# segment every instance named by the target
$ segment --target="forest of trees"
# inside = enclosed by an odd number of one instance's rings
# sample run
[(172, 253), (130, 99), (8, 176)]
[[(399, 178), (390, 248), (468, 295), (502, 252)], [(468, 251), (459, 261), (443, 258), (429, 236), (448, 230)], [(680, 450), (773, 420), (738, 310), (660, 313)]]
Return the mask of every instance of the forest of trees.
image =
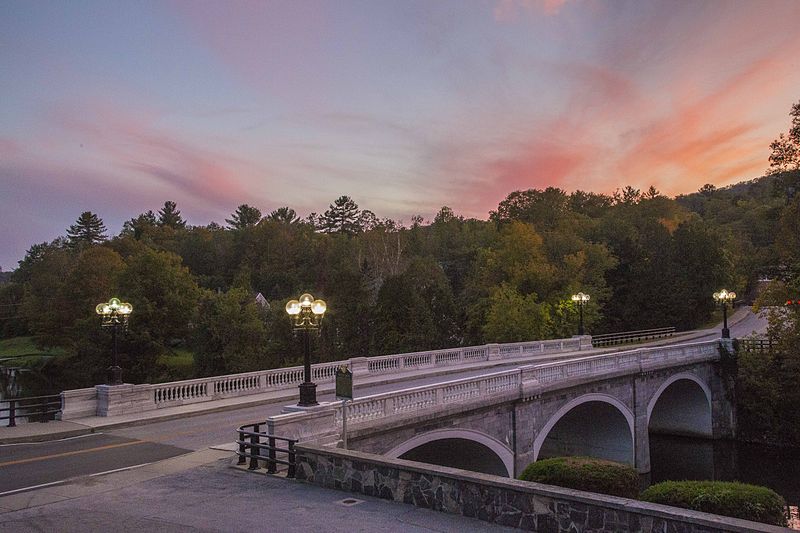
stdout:
[[(301, 353), (284, 310), (285, 301), (307, 291), (328, 302), (328, 311), (314, 351), (317, 361), (456, 346), (573, 336), (577, 331), (578, 312), (569, 295), (582, 291), (592, 296), (586, 311), (587, 332), (597, 333), (667, 326), (690, 329), (709, 325), (715, 309), (711, 294), (724, 286), (746, 296), (761, 275), (786, 279), (785, 291), (800, 288), (800, 194), (800, 164), (792, 167), (784, 156), (772, 174), (727, 188), (703, 187), (696, 193), (671, 199), (652, 188), (644, 192), (628, 186), (612, 195), (547, 188), (511, 192), (485, 220), (468, 219), (443, 206), (431, 222), (415, 216), (409, 225), (381, 218), (342, 195), (323, 212), (302, 219), (288, 206), (267, 213), (243, 203), (222, 225), (188, 226), (175, 202), (167, 201), (158, 212), (148, 211), (126, 221), (119, 235), (108, 236), (102, 219), (87, 211), (57, 240), (33, 245), (5, 284), (0, 285), (0, 305), (13, 311), (0, 320), (0, 338), (33, 336), (40, 345), (59, 347), (66, 355), (48, 360), (37, 370), (53, 390), (101, 383), (108, 365), (108, 332), (101, 329), (93, 308), (114, 295), (135, 306), (129, 329), (120, 344), (126, 381), (147, 382), (244, 371), (297, 364)], [(189, 354), (191, 366), (169, 365), (171, 355)], [(257, 305), (255, 295), (261, 292), (270, 305)]]

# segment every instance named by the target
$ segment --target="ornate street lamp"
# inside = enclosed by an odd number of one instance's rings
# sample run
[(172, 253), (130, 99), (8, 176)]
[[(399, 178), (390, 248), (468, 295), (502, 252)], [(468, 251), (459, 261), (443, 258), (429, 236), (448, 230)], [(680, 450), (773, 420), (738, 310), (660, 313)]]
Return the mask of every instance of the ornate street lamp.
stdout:
[(304, 382), (299, 385), (300, 398), (298, 406), (303, 407), (318, 405), (316, 398), (316, 384), (311, 381), (310, 344), (309, 334), (311, 330), (316, 330), (320, 325), (326, 310), (326, 304), (323, 300), (315, 299), (311, 294), (305, 293), (297, 300), (291, 300), (287, 303), (285, 308), (291, 319), (295, 330), (302, 330), (304, 339)]
[(590, 299), (590, 295), (580, 292), (576, 294), (571, 296), (572, 301), (578, 305), (579, 309), (580, 317), (578, 335), (584, 335), (584, 307)]
[(713, 294), (713, 297), (715, 301), (721, 304), (723, 312), (723, 321), (722, 338), (730, 338), (730, 333), (727, 322), (727, 311), (728, 303), (733, 303), (736, 297), (736, 293), (731, 291), (730, 292), (723, 288), (722, 290)]
[(128, 319), (133, 309), (131, 304), (122, 302), (116, 298), (112, 298), (106, 303), (101, 303), (96, 306), (96, 313), (101, 316), (101, 323), (103, 327), (110, 327), (112, 330), (113, 354), (113, 365), (109, 369), (111, 377), (111, 385), (117, 385), (122, 384), (121, 373), (122, 369), (118, 366), (118, 357), (117, 330), (121, 327), (124, 332), (127, 329)]

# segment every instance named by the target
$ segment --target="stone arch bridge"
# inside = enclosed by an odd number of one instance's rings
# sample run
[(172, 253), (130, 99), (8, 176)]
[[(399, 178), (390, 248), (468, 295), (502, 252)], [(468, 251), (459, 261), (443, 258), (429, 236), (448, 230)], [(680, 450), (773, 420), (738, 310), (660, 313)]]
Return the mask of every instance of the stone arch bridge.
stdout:
[[(515, 476), (534, 460), (557, 455), (588, 455), (632, 464), (640, 473), (650, 472), (649, 441), (650, 432), (724, 439), (733, 436), (735, 421), (730, 381), (724, 376), (723, 356), (733, 347), (718, 340), (672, 346), (631, 350), (540, 365), (523, 366), (512, 370), (357, 399), (347, 404), (348, 448), (393, 457), (443, 464), (432, 456), (445, 457), (446, 466), (465, 467), (468, 460), (471, 468), (498, 475)], [(314, 411), (273, 416), (267, 422), (271, 433), (324, 444), (341, 444), (342, 404), (330, 404)]]

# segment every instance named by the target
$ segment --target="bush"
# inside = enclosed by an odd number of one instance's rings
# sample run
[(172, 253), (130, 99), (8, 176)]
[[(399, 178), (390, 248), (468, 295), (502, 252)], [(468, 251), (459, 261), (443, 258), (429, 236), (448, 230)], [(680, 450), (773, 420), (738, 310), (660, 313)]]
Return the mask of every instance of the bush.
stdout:
[(529, 464), (519, 477), (522, 480), (629, 498), (637, 498), (639, 494), (639, 475), (634, 468), (619, 463), (586, 457), (558, 457), (539, 461)]
[(780, 495), (765, 487), (733, 482), (699, 481), (668, 481), (653, 485), (642, 493), (641, 499), (645, 501), (711, 513), (781, 526), (786, 526), (785, 502)]

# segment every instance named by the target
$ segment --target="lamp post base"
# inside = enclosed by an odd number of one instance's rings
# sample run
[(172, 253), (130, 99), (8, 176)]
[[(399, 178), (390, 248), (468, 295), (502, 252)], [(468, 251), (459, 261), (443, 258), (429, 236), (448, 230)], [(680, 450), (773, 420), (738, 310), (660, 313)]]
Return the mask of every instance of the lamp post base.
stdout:
[(300, 399), (299, 403), (296, 405), (303, 407), (314, 406), (318, 405), (316, 398), (316, 384), (312, 382), (304, 382), (299, 385)]
[(122, 377), (122, 371), (121, 367), (115, 365), (108, 368), (108, 373), (109, 385), (118, 385), (123, 384)]
[(722, 329), (721, 337), (726, 339), (730, 338), (730, 332), (728, 327)]

